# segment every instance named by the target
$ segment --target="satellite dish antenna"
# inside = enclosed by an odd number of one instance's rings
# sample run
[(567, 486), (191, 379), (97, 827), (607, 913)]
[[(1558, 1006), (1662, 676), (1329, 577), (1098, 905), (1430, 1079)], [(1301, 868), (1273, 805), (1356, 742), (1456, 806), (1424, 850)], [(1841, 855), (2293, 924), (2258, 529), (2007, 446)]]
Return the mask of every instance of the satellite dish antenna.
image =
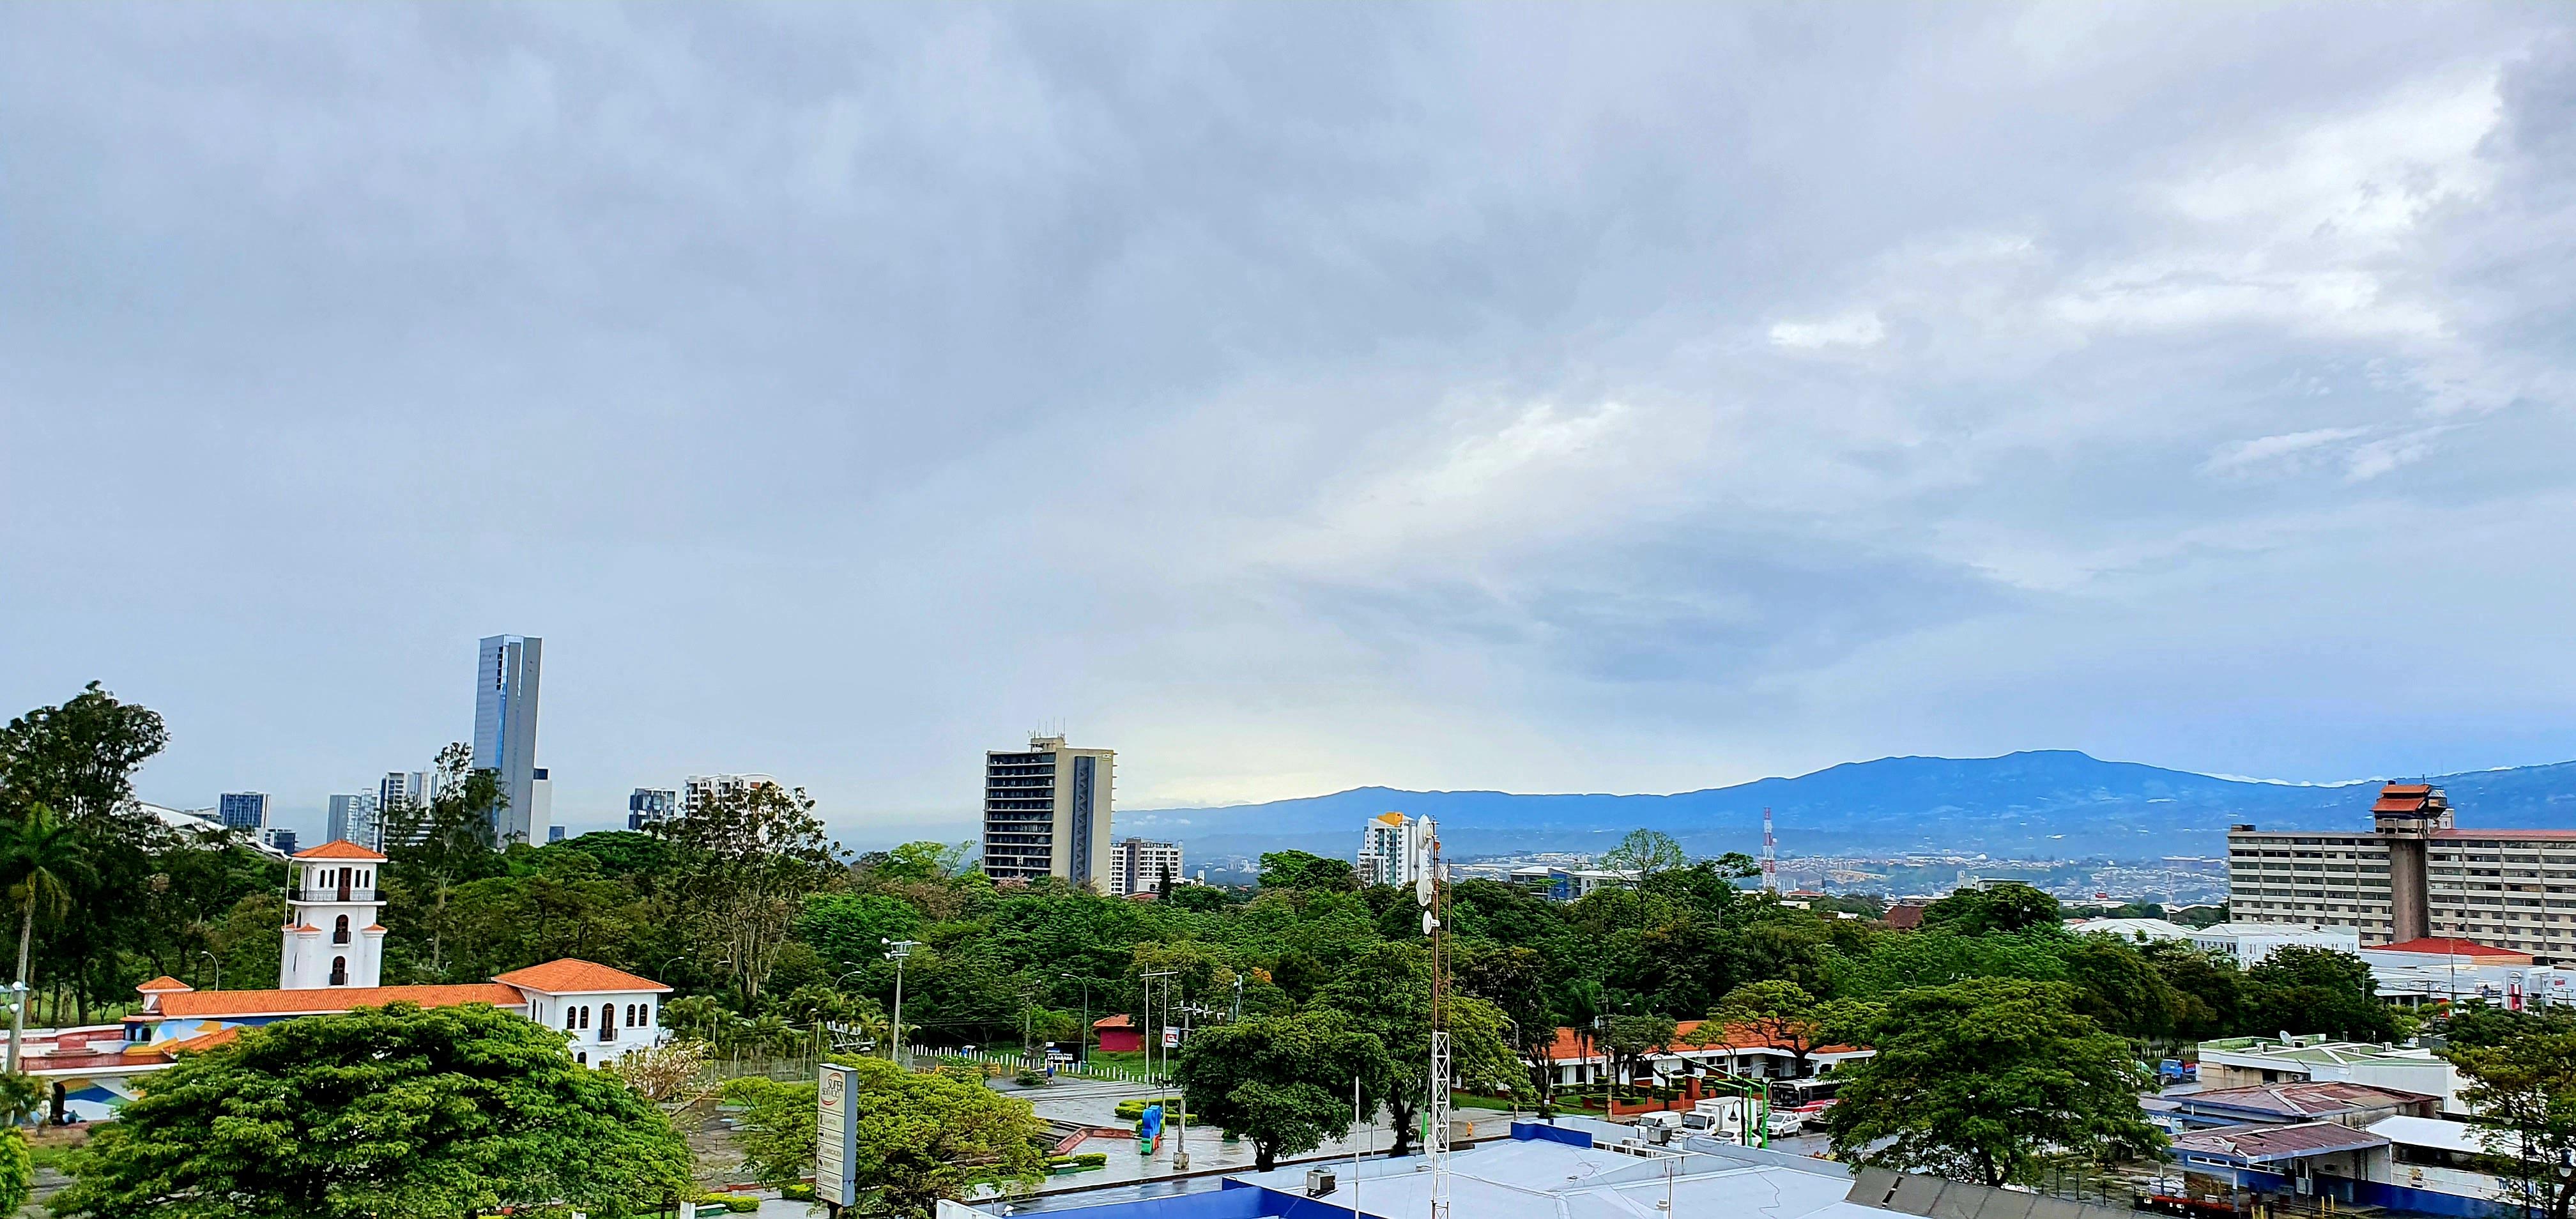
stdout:
[(1427, 909), (1432, 905), (1434, 894), (1434, 881), (1427, 871), (1417, 877), (1414, 888), (1417, 904)]

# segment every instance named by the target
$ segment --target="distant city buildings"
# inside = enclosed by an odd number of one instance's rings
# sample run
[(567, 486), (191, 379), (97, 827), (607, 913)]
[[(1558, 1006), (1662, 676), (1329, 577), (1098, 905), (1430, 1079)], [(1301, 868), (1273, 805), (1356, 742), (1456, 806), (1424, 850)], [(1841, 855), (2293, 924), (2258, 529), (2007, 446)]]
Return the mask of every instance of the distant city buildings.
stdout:
[(1601, 888), (1632, 888), (1639, 882), (1639, 873), (1633, 870), (1572, 868), (1550, 865), (1532, 865), (1512, 869), (1507, 883), (1553, 902), (1575, 902)]
[(388, 772), (379, 783), (377, 803), (380, 839), (372, 848), (381, 851), (390, 846), (417, 846), (425, 829), (417, 825), (406, 828), (400, 824), (403, 812), (407, 810), (416, 816), (435, 799), (436, 774), (434, 770), (410, 772)]
[(1413, 818), (1391, 811), (1371, 818), (1364, 827), (1362, 844), (1356, 858), (1355, 871), (1361, 885), (1409, 885), (1430, 872), (1429, 844), (1435, 825), (1430, 817)]
[(270, 798), (267, 793), (257, 792), (221, 793), (218, 803), (218, 818), (225, 828), (258, 831), (268, 825)]
[(641, 832), (676, 815), (680, 807), (680, 794), (677, 790), (644, 788), (634, 788), (630, 796), (627, 830)]
[(1141, 893), (1158, 893), (1164, 885), (1185, 883), (1183, 869), (1183, 850), (1180, 844), (1133, 838), (1116, 841), (1110, 852), (1110, 875), (1108, 893), (1115, 896), (1130, 896)]
[(987, 752), (982, 870), (997, 880), (1032, 880), (1052, 876), (1099, 890), (1108, 889), (1114, 776), (1114, 750), (1074, 749), (1061, 737), (1033, 736), (1025, 750)]
[(2576, 830), (2458, 829), (2444, 792), (2429, 785), (2388, 783), (2373, 806), (2373, 828), (2368, 832), (2262, 831), (2238, 824), (2229, 832), (2229, 914), (2239, 924), (2311, 924), (2354, 929), (2365, 946), (2443, 936), (2465, 938), (2530, 954), (2540, 963), (2576, 962), (2576, 924), (2567, 910), (2576, 897)]
[(381, 851), (383, 843), (380, 796), (363, 794), (335, 794), (329, 796), (324, 841), (347, 841), (374, 851)]
[(537, 771), (535, 763), (542, 639), (510, 635), (498, 635), (481, 639), (476, 678), (475, 728), (471, 744), (474, 768), (493, 771), (505, 804), (491, 813), (495, 843), (530, 840)]
[(283, 827), (263, 827), (257, 831), (258, 839), (261, 843), (282, 854), (291, 855), (297, 851), (298, 835), (294, 829)]

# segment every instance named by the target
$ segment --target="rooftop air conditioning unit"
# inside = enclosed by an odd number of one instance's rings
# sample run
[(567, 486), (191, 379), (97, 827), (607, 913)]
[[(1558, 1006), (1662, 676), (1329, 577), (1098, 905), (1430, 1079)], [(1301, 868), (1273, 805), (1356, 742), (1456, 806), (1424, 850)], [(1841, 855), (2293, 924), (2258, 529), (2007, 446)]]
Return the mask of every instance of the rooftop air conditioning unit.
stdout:
[(1305, 1193), (1307, 1197), (1314, 1198), (1324, 1197), (1333, 1193), (1337, 1187), (1336, 1173), (1331, 1168), (1308, 1168), (1305, 1177)]

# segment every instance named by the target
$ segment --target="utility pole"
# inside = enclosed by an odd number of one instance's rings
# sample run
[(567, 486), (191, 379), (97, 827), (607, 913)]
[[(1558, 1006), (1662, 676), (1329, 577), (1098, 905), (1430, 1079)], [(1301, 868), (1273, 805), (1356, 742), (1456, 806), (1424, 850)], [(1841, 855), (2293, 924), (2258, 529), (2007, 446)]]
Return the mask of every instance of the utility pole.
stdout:
[(881, 943), (891, 946), (884, 956), (897, 964), (898, 976), (894, 997), (891, 1037), (891, 1058), (899, 1068), (905, 1066), (902, 1051), (904, 1031), (902, 1020), (902, 1003), (905, 963), (912, 948), (918, 946), (918, 942), (909, 940), (895, 941), (881, 938)]
[(1449, 1131), (1451, 1054), (1446, 1019), (1446, 963), (1445, 908), (1438, 838), (1434, 830), (1428, 837), (1429, 866), (1417, 880), (1416, 899), (1424, 908), (1424, 931), (1431, 939), (1431, 1030), (1425, 1149), (1431, 1166), (1430, 1219), (1450, 1219)]

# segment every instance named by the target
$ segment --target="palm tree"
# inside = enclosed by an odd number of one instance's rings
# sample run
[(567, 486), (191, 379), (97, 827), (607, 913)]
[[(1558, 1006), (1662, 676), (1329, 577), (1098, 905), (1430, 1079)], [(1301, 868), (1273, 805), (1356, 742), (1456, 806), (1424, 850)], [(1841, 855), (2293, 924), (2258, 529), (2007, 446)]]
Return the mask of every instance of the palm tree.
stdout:
[(23, 1033), (33, 925), (39, 905), (48, 907), (57, 918), (67, 914), (72, 904), (72, 880), (94, 876), (87, 862), (87, 851), (72, 827), (60, 821), (47, 805), (31, 804), (19, 821), (0, 821), (0, 883), (5, 883), (7, 897), (19, 907), (21, 918), (15, 978), (20, 987), (13, 1011), (5, 1071), (14, 1075), (18, 1070)]

